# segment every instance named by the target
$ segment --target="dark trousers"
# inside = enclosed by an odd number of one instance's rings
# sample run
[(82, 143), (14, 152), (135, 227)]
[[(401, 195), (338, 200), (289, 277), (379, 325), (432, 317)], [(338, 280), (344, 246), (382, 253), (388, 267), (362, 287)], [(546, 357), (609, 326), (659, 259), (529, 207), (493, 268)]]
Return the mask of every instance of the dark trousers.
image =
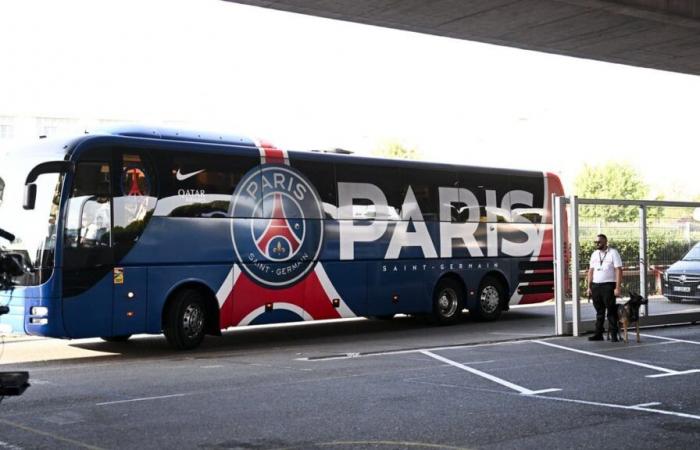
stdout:
[(592, 299), (596, 314), (595, 333), (602, 335), (604, 330), (604, 324), (606, 309), (609, 325), (609, 331), (614, 335), (618, 329), (618, 322), (616, 300), (614, 293), (616, 283), (592, 283)]

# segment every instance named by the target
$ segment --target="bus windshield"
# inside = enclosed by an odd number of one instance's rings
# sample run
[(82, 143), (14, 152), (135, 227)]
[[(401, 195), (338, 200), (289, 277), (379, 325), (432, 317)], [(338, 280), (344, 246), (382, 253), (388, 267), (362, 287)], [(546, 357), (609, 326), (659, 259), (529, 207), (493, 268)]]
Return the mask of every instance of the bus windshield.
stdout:
[(25, 210), (22, 205), (25, 179), (30, 170), (38, 164), (47, 161), (63, 160), (65, 156), (62, 143), (54, 141), (43, 141), (39, 144), (27, 147), (15, 148), (0, 147), (0, 227), (16, 236), (15, 241), (11, 243), (3, 239), (0, 245), (3, 249), (18, 252), (24, 255), (26, 265), (36, 270), (32, 273), (14, 281), (17, 285), (31, 285), (43, 283), (51, 272), (54, 262), (54, 252), (56, 241), (56, 225), (62, 176), (58, 174), (43, 174), (36, 180), (37, 190), (36, 207), (32, 210)]

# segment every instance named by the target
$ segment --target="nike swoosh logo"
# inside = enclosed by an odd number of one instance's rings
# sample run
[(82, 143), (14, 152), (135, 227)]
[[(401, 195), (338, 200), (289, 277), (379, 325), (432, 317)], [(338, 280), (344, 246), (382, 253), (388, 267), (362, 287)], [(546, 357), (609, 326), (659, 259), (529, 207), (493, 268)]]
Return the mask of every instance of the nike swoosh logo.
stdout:
[(180, 169), (179, 168), (176, 174), (176, 177), (178, 181), (183, 181), (196, 175), (205, 171), (205, 169), (200, 170), (193, 172), (185, 174), (181, 173)]

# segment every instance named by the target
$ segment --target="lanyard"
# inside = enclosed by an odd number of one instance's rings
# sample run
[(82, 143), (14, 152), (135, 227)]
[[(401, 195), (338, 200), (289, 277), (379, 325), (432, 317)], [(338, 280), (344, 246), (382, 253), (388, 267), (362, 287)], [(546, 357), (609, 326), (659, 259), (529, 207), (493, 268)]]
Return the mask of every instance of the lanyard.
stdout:
[[(603, 253), (599, 250), (598, 250), (600, 266), (602, 269), (602, 264), (606, 257), (608, 252), (608, 250), (605, 251), (605, 253)], [(602, 254), (602, 258), (601, 256)]]

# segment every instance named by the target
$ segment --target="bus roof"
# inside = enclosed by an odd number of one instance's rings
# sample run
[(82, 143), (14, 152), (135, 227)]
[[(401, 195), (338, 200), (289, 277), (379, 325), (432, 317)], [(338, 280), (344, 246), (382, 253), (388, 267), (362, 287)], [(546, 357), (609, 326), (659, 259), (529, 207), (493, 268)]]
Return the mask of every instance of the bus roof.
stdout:
[(244, 136), (204, 131), (185, 130), (165, 127), (126, 126), (98, 130), (95, 134), (104, 134), (116, 136), (157, 139), (163, 140), (221, 144), (251, 147), (257, 146), (253, 140)]
[[(94, 132), (88, 132), (83, 136), (78, 137), (65, 147), (69, 154), (78, 143), (102, 137), (149, 139), (160, 141), (169, 141), (180, 144), (189, 142), (203, 144), (209, 144), (257, 149), (257, 143), (252, 139), (241, 135), (227, 134), (210, 131), (201, 131), (163, 127), (152, 127), (136, 125), (129, 125), (98, 129)], [(434, 161), (420, 161), (369, 156), (362, 156), (345, 152), (326, 152), (315, 150), (290, 150), (288, 154), (308, 160), (318, 159), (337, 162), (351, 162), (385, 167), (424, 168), (430, 167), (434, 169), (453, 170), (469, 170), (488, 174), (511, 175), (542, 176), (542, 172), (515, 169), (474, 166), (463, 164), (446, 163)]]

